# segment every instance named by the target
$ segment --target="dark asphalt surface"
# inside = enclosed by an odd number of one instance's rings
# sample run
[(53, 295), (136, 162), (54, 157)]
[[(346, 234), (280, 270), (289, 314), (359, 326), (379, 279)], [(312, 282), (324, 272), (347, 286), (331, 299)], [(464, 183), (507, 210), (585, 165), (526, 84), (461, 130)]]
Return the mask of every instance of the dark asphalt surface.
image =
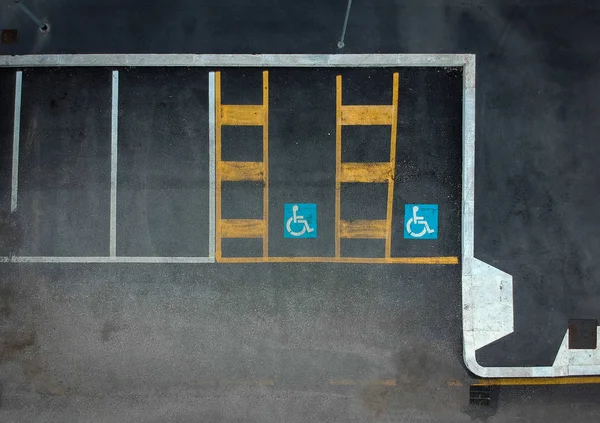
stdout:
[[(598, 421), (596, 388), (542, 388), (501, 391), (498, 408), (481, 411), (466, 407), (466, 388), (446, 386), (447, 379), (470, 380), (461, 363), (460, 314), (460, 273), (458, 268), (306, 266), (287, 284), (284, 267), (222, 268), (202, 274), (180, 267), (3, 266), (2, 270), (3, 352), (3, 408), (7, 421), (67, 420), (110, 421), (111, 414), (120, 421), (179, 419), (185, 421), (373, 421), (466, 421), (492, 414), (488, 421), (563, 421), (576, 416), (578, 421)], [(600, 307), (599, 275), (600, 226), (597, 222), (600, 149), (597, 144), (599, 105), (600, 10), (596, 4), (583, 1), (440, 1), (427, 3), (413, 1), (353, 2), (344, 53), (477, 53), (476, 256), (514, 276), (515, 333), (478, 353), (479, 362), (486, 365), (550, 365), (570, 318), (598, 318)], [(112, 2), (90, 0), (78, 3), (32, 4), (53, 25), (50, 33), (42, 36), (11, 6), (2, 5), (1, 26), (19, 28), (19, 43), (0, 46), (4, 54), (59, 53), (335, 53), (346, 2), (201, 2)], [(400, 383), (394, 390), (378, 387), (346, 388), (279, 388), (226, 387), (201, 392), (196, 387), (200, 376), (186, 388), (177, 383), (192, 366), (183, 359), (215, 327), (231, 328), (231, 344), (208, 335), (205, 359), (214, 363), (214, 378), (259, 376), (248, 369), (279, 369), (275, 364), (236, 367), (263, 346), (260, 330), (292, 325), (282, 343), (296, 352), (300, 345), (337, 352), (334, 361), (309, 354), (280, 361), (282, 368), (298, 369), (289, 380), (315, 382), (307, 362), (341, 371), (334, 377), (396, 377)], [(331, 365), (358, 345), (372, 347), (378, 343), (385, 339), (383, 351), (370, 350), (372, 363), (362, 368), (348, 358), (340, 368)], [(2, 160), (0, 200), (7, 210), (7, 154), (11, 129), (0, 121)], [(119, 330), (133, 342), (118, 341), (108, 353), (97, 344)], [(178, 250), (194, 243), (174, 243), (169, 234), (156, 234), (164, 251)], [(251, 308), (259, 294), (274, 306), (271, 314)], [(0, 106), (11, 109), (12, 95), (2, 78)], [(133, 395), (113, 402), (112, 411), (106, 410), (105, 392)], [(157, 397), (147, 389), (159, 386), (165, 394), (150, 407), (138, 406)], [(160, 357), (178, 357), (182, 368), (169, 367)], [(16, 224), (4, 215), (3, 230), (14, 234)], [(67, 388), (75, 390), (78, 381), (82, 395), (65, 395)], [(334, 333), (340, 336), (338, 346), (326, 345)], [(170, 200), (154, 192), (157, 207)], [(227, 356), (228, 345), (247, 352)], [(50, 204), (61, 196), (58, 191), (44, 199)], [(356, 338), (351, 338), (355, 326), (365, 329)], [(201, 397), (205, 415), (195, 414)], [(229, 313), (215, 300), (222, 295)], [(83, 246), (91, 251), (97, 247), (91, 240)], [(128, 361), (137, 352), (136, 367)], [(55, 376), (65, 381), (62, 392)], [(185, 310), (185, 299), (196, 298)], [(61, 396), (45, 397), (57, 389)], [(88, 216), (72, 216), (84, 223)], [(48, 175), (60, 179), (60, 171)], [(254, 334), (247, 340), (241, 332)]]
[[(158, 72), (148, 69), (131, 69), (119, 71), (119, 132), (117, 216), (117, 255), (132, 256), (208, 256), (208, 155), (208, 73), (202, 70), (162, 69)], [(110, 161), (105, 164), (110, 168)]]

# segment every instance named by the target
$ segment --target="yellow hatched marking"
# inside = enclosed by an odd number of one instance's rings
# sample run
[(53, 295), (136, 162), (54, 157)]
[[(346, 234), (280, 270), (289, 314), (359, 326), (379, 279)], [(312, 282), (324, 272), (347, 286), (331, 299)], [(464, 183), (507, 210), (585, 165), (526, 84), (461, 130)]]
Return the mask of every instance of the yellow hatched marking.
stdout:
[[(221, 105), (221, 72), (215, 72), (216, 135), (215, 139), (216, 177), (216, 258), (218, 262), (222, 260), (222, 238), (263, 238), (263, 259), (268, 257), (268, 121), (268, 71), (262, 71), (263, 104), (257, 105)], [(245, 181), (263, 182), (263, 219), (222, 219), (222, 181), (230, 181), (234, 182)], [(263, 126), (263, 162), (222, 161), (222, 129), (223, 125), (232, 126)]]
[(221, 117), (221, 125), (235, 126), (233, 125), (242, 126), (262, 126), (264, 121), (264, 107), (261, 105), (221, 105), (220, 115)]
[(376, 239), (381, 239), (386, 237), (386, 228), (387, 224), (386, 220), (355, 220), (351, 221), (345, 220), (340, 220), (340, 237), (343, 238)]
[[(399, 92), (399, 73), (395, 72), (393, 76), (392, 87), (392, 105), (342, 105), (342, 76), (337, 74), (336, 81), (336, 164), (335, 235), (335, 256), (340, 258), (340, 238), (355, 237), (385, 238), (385, 258), (391, 258), (392, 221), (397, 137), (397, 123)], [(386, 219), (384, 223), (370, 224), (365, 223), (360, 226), (350, 224), (341, 221), (341, 202), (340, 195), (341, 183), (353, 183), (387, 183)], [(342, 131), (344, 125), (390, 125), (390, 153), (389, 162), (379, 163), (343, 163), (341, 156)]]
[(221, 234), (222, 238), (262, 238), (265, 231), (265, 225), (263, 220), (255, 219), (223, 219), (221, 222)]
[(224, 161), (220, 162), (221, 180), (224, 181), (264, 181), (264, 170), (263, 163), (259, 162), (246, 162)]
[(383, 163), (341, 163), (341, 171), (339, 177), (340, 182), (352, 182), (379, 183), (388, 182), (392, 177), (393, 173), (393, 169), (390, 163), (385, 162)]
[(361, 105), (357, 106), (341, 105), (341, 125), (392, 125), (394, 118), (394, 107), (389, 105)]
[(393, 77), (392, 106), (392, 119), (391, 128), (390, 151), (390, 171), (391, 169), (390, 179), (388, 182), (388, 192), (386, 218), (385, 257), (391, 257), (392, 220), (393, 214), (394, 181), (395, 173), (396, 154), (397, 134), (397, 126), (399, 86), (399, 74), (394, 72)]

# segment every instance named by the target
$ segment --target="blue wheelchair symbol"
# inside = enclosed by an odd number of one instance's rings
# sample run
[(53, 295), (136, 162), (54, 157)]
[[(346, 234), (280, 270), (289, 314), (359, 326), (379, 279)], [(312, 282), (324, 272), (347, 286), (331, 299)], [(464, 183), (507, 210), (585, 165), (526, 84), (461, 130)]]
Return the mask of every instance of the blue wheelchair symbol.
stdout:
[(404, 229), (404, 239), (438, 239), (438, 204), (405, 204)]
[(317, 238), (317, 204), (284, 204), (284, 238)]

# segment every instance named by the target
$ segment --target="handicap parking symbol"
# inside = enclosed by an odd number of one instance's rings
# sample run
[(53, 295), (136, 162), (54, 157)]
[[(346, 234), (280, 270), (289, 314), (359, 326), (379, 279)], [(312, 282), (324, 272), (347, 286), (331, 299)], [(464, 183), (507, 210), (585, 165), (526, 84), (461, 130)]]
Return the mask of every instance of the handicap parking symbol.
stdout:
[(284, 204), (284, 238), (317, 238), (317, 204)]
[(404, 239), (438, 239), (438, 204), (405, 204), (404, 229)]

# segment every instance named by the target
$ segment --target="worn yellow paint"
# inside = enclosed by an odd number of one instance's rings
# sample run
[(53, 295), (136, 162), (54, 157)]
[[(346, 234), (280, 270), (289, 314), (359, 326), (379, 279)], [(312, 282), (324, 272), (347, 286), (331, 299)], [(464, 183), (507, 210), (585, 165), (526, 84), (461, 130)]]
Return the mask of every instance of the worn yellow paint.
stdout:
[(220, 162), (221, 180), (224, 181), (264, 181), (264, 168), (262, 162), (252, 162), (230, 161)]
[(221, 219), (221, 238), (262, 238), (265, 231), (265, 225), (263, 220), (257, 219)]
[(479, 380), (478, 383), (473, 384), (473, 386), (518, 386), (541, 385), (564, 385), (587, 384), (600, 384), (600, 376), (583, 376), (581, 377), (558, 377), (536, 378), (506, 378), (484, 379)]
[(197, 380), (193, 382), (190, 386), (214, 386), (212, 387), (221, 386), (275, 386), (275, 379), (259, 379), (255, 380), (249, 379), (248, 380), (242, 379), (219, 379), (217, 380)]
[(391, 257), (387, 258), (383, 257), (379, 258), (357, 257), (236, 257), (222, 257), (216, 261), (222, 263), (343, 263), (366, 264), (411, 264), (434, 265), (453, 265), (458, 264), (458, 257), (454, 256), (439, 256), (435, 257)]
[(268, 170), (269, 166), (268, 153), (269, 150), (268, 145), (269, 121), (268, 117), (269, 111), (268, 103), (269, 99), (268, 71), (264, 70), (263, 73), (263, 119), (262, 123), (263, 127), (263, 179), (264, 183), (263, 190), (263, 219), (265, 227), (263, 234), (263, 257), (268, 257), (268, 230), (269, 212), (268, 214), (269, 206), (269, 179)]
[(350, 182), (373, 183), (381, 183), (390, 181), (392, 176), (393, 168), (388, 162), (379, 163), (375, 162), (368, 163), (341, 163), (341, 171), (339, 177), (340, 182)]
[[(222, 238), (263, 238), (263, 258), (268, 257), (268, 117), (268, 71), (262, 71), (263, 104), (257, 105), (221, 105), (221, 72), (215, 72), (216, 135), (215, 139), (216, 177), (216, 258), (219, 262), (222, 257)], [(263, 219), (222, 219), (222, 181), (248, 181), (263, 182)], [(226, 161), (222, 161), (222, 129), (224, 125), (233, 126), (263, 126), (263, 162)]]
[(386, 220), (340, 220), (340, 238), (381, 239), (386, 237)]
[(220, 111), (221, 125), (236, 126), (262, 126), (264, 121), (264, 107), (261, 105), (221, 105)]
[(397, 386), (397, 381), (394, 379), (385, 379), (365, 381), (352, 379), (328, 379), (328, 384), (332, 386), (358, 386), (362, 385), (373, 386), (380, 386), (393, 387)]
[(228, 385), (245, 386), (275, 386), (275, 380), (273, 379), (261, 379), (257, 380), (234, 380), (229, 382), (225, 381), (224, 382), (220, 382), (220, 384)]
[[(395, 167), (396, 157), (397, 129), (399, 74), (394, 72), (392, 83), (392, 105), (343, 105), (342, 98), (342, 76), (337, 74), (336, 81), (336, 165), (335, 234), (335, 256), (340, 258), (340, 238), (385, 238), (385, 247), (384, 258), (391, 258), (392, 217), (393, 207)], [(341, 183), (387, 183), (386, 220), (374, 223), (349, 224), (341, 220), (341, 201), (340, 197)], [(390, 153), (389, 162), (369, 163), (342, 163), (342, 133), (344, 125), (390, 125)]]
[(341, 108), (341, 125), (391, 125), (393, 121), (393, 114), (394, 108), (390, 105), (343, 105)]
[(335, 198), (335, 257), (340, 257), (340, 225), (339, 223), (341, 219), (341, 182), (340, 178), (341, 174), (341, 164), (342, 148), (341, 144), (342, 130), (341, 110), (342, 106), (342, 79), (341, 75), (337, 75), (336, 78), (336, 175)]
[[(335, 204), (335, 251), (333, 257), (268, 257), (269, 180), (268, 169), (268, 113), (268, 71), (263, 71), (263, 105), (221, 105), (221, 72), (215, 72), (216, 136), (216, 209), (216, 259), (220, 263), (354, 263), (377, 264), (418, 264), (451, 265), (458, 264), (458, 257), (453, 256), (433, 257), (391, 257), (391, 236), (396, 148), (399, 74), (394, 72), (393, 83), (392, 105), (378, 106), (342, 106), (342, 75), (336, 76), (336, 181)], [(342, 130), (344, 125), (354, 124), (358, 120), (365, 125), (391, 124), (390, 161), (381, 163), (342, 163)], [(388, 183), (387, 213), (385, 220), (375, 220), (341, 221), (340, 189), (343, 182), (371, 182)], [(263, 194), (263, 219), (222, 219), (222, 181), (262, 181), (264, 185)], [(252, 125), (263, 126), (263, 162), (223, 162), (221, 153), (222, 125)], [(358, 257), (340, 257), (340, 238), (385, 238), (385, 257), (376, 258)], [(222, 238), (263, 238), (263, 257), (222, 257)]]
[(446, 382), (447, 386), (456, 387), (462, 387), (463, 385), (464, 384), (460, 381), (456, 380), (451, 380)]
[(391, 257), (392, 220), (393, 216), (393, 200), (394, 194), (396, 153), (397, 135), (397, 126), (399, 86), (399, 74), (394, 72), (393, 76), (392, 99), (392, 120), (391, 127), (390, 150), (390, 167), (391, 173), (388, 182), (388, 192), (386, 218), (385, 252), (385, 257)]
[(351, 379), (330, 379), (329, 381), (328, 379), (328, 384), (334, 386), (354, 386), (358, 384), (359, 383), (355, 380)]
[(397, 381), (394, 379), (381, 379), (383, 380), (373, 381), (367, 384), (372, 385), (385, 386), (392, 387), (397, 386)]

